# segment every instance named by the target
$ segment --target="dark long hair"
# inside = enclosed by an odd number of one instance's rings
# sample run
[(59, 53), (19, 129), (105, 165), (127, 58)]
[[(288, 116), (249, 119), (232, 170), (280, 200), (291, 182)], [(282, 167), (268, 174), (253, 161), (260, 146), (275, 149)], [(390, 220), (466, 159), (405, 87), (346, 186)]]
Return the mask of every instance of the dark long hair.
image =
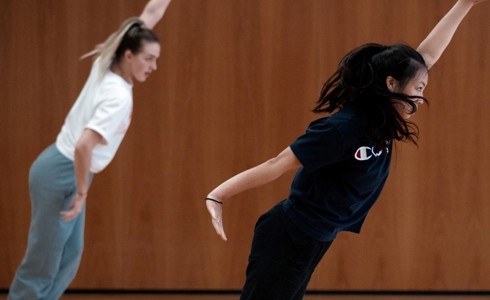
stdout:
[(371, 43), (360, 46), (348, 53), (341, 61), (337, 70), (327, 81), (324, 85), (313, 112), (318, 113), (333, 112), (350, 103), (360, 108), (363, 113), (364, 123), (367, 136), (379, 147), (383, 147), (388, 141), (395, 140), (411, 142), (415, 144), (418, 137), (418, 127), (401, 116), (394, 106), (396, 102), (406, 103), (412, 107), (411, 113), (415, 112), (417, 108), (413, 101), (417, 98), (427, 102), (426, 98), (389, 91), (386, 82), (387, 77), (391, 76), (399, 82), (399, 90), (403, 89), (407, 83), (418, 75), (420, 71), (427, 71), (424, 59), (417, 51), (409, 46), (401, 44), (388, 46)]

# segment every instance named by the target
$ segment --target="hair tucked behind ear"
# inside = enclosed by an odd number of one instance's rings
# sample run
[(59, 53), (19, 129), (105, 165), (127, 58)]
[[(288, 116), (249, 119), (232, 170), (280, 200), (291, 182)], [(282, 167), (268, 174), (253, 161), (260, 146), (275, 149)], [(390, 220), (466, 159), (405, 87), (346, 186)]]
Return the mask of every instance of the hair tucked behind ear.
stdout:
[(135, 54), (140, 51), (143, 41), (154, 42), (159, 42), (158, 37), (149, 29), (145, 27), (143, 22), (135, 16), (124, 21), (118, 30), (110, 35), (105, 42), (96, 45), (95, 49), (81, 57), (81, 59), (94, 55), (100, 58), (99, 69), (99, 74), (103, 74), (110, 66), (114, 62), (118, 62), (123, 56), (125, 51), (128, 50)]
[(383, 147), (385, 143), (393, 139), (403, 141), (409, 141), (416, 144), (418, 129), (416, 125), (404, 119), (398, 112), (393, 104), (401, 101), (409, 104), (412, 108), (412, 114), (417, 108), (413, 101), (414, 97), (426, 101), (424, 97), (412, 96), (390, 91), (386, 84), (387, 77), (391, 76), (399, 82), (400, 88), (404, 87), (410, 79), (416, 77), (421, 70), (427, 70), (422, 56), (414, 49), (406, 45), (397, 45), (387, 46), (373, 43), (363, 45), (349, 52), (341, 61), (337, 70), (325, 83), (313, 112), (320, 113), (327, 112), (331, 113), (349, 103), (361, 108), (363, 115), (368, 137), (379, 147)]

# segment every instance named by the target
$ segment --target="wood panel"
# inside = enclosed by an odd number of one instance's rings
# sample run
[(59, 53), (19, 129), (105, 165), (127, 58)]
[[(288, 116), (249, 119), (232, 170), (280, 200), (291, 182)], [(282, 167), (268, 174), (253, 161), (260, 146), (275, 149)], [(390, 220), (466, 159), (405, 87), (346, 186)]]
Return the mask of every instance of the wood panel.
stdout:
[[(242, 284), (255, 220), (258, 216), (287, 195), (292, 173), (276, 182), (238, 196), (225, 205), (225, 227), (230, 241), (223, 242), (214, 234), (202, 199), (214, 186), (235, 173), (259, 163), (278, 153), (297, 137), (316, 116), (309, 112), (325, 79), (333, 72), (342, 55), (357, 45), (371, 41), (385, 43), (405, 42), (416, 46), (449, 8), (452, 1), (354, 0), (248, 0), (174, 0), (165, 18), (155, 29), (164, 43), (158, 71), (146, 83), (134, 87), (135, 107), (132, 126), (113, 163), (95, 178), (88, 202), (85, 255), (73, 288), (111, 289), (239, 289)], [(426, 96), (431, 100), (430, 108), (423, 108), (414, 119), (421, 129), (420, 147), (398, 143), (391, 176), (381, 198), (368, 218), (361, 235), (341, 234), (318, 268), (310, 287), (319, 290), (490, 290), (486, 274), (490, 273), (490, 237), (486, 232), (490, 226), (489, 179), (490, 161), (485, 152), (489, 145), (489, 58), (488, 5), (482, 5), (464, 21), (451, 45), (431, 74)], [(145, 0), (65, 1), (3, 0), (0, 15), (1, 56), (0, 162), (4, 175), (0, 183), (0, 288), (7, 288), (24, 251), (30, 214), (27, 180), (29, 166), (39, 152), (53, 142), (65, 116), (86, 78), (91, 61), (78, 61), (79, 56), (101, 41), (127, 17), (138, 14), (145, 4)]]

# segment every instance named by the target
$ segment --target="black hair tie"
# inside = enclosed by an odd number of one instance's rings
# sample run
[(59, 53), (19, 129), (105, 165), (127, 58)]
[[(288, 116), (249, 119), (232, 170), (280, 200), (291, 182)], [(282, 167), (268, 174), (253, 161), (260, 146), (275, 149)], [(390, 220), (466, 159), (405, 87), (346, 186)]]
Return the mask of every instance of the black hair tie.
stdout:
[(223, 202), (212, 198), (207, 197), (206, 196), (205, 201), (209, 200), (220, 204), (223, 204)]

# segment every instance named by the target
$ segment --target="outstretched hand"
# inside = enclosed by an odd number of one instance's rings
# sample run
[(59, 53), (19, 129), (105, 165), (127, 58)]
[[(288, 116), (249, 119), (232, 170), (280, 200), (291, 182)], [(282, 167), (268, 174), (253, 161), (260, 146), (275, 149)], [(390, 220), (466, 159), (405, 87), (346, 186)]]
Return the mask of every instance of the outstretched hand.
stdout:
[(487, 0), (459, 0), (459, 1), (467, 3), (470, 3), (474, 5), (484, 2), (489, 1)]
[(227, 239), (223, 226), (222, 213), (222, 204), (210, 200), (206, 200), (206, 205), (209, 213), (210, 213), (212, 220), (212, 224), (217, 233), (222, 239), (226, 241)]
[(64, 220), (66, 222), (70, 221), (80, 214), (82, 212), (84, 204), (86, 199), (86, 195), (76, 194), (74, 198), (73, 197), (73, 201), (70, 205), (68, 211), (64, 211), (60, 212), (60, 213)]

